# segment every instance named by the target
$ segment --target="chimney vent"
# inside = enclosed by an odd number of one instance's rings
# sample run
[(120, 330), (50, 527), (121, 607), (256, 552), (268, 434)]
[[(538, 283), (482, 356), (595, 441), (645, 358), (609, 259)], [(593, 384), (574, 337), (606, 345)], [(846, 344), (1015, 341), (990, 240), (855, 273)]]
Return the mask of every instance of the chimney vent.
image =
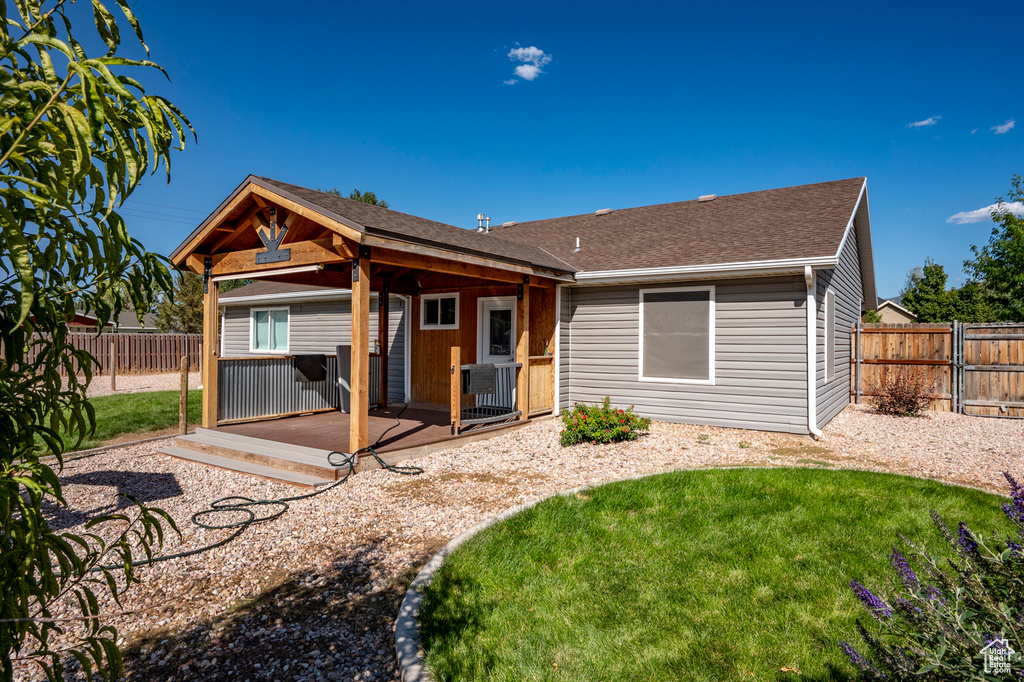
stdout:
[(706, 195), (701, 195), (698, 199), (699, 202), (708, 202), (712, 201), (716, 198), (716, 194), (710, 194)]

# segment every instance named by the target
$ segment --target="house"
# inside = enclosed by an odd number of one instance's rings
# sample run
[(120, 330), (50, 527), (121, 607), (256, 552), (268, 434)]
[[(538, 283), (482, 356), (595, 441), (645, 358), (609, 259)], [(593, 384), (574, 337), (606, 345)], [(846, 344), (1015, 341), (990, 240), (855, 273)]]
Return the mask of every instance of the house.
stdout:
[[(876, 300), (866, 179), (860, 178), (618, 210), (468, 230), (258, 176), (249, 176), (170, 256), (175, 264), (205, 276), (206, 338), (216, 338), (218, 305), (225, 304), (223, 345), (205, 344), (204, 386), (203, 427), (219, 431), (230, 422), (334, 408), (346, 400), (349, 453), (367, 446), (371, 384), (397, 398), (391, 356), (401, 336), (402, 399), (419, 406), (438, 406), (454, 434), (499, 417), (521, 421), (606, 397), (656, 419), (813, 435), (850, 402), (851, 329), (866, 301)], [(254, 403), (269, 385), (277, 403), (252, 416), (228, 418), (224, 402)], [(218, 282), (241, 277), (260, 281), (234, 295), (218, 295)], [(498, 368), (480, 382), (466, 373), (481, 365)], [(372, 338), (381, 346), (375, 361)]]
[(917, 315), (900, 305), (900, 298), (886, 299), (879, 298), (876, 310), (880, 317), (882, 323), (917, 323)]
[[(156, 316), (150, 313), (143, 313), (141, 324), (138, 315), (135, 311), (121, 310), (116, 319), (108, 321), (104, 328), (110, 331), (122, 333), (157, 333)], [(68, 323), (71, 332), (97, 332), (98, 321), (94, 315), (80, 311), (76, 311), (75, 315)]]

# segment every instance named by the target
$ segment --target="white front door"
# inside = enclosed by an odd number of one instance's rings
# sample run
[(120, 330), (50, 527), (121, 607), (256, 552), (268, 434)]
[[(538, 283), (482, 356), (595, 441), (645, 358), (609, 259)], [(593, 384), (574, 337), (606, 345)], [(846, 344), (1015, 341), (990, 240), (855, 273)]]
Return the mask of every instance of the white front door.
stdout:
[(479, 299), (477, 340), (478, 338), (477, 362), (481, 364), (495, 364), (515, 362), (516, 344), (516, 297), (483, 297)]

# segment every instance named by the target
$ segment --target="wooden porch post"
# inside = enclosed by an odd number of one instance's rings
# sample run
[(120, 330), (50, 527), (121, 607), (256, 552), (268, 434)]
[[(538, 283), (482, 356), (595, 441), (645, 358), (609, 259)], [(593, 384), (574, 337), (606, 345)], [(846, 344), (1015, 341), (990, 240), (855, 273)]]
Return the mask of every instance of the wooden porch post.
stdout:
[(380, 341), (380, 394), (382, 407), (386, 408), (388, 404), (388, 361), (390, 288), (389, 282), (385, 280), (380, 295), (380, 300), (378, 308), (378, 337)]
[(355, 453), (368, 445), (368, 422), (369, 346), (370, 260), (367, 253), (353, 261), (351, 297), (351, 363), (350, 386), (350, 452)]
[(526, 421), (529, 417), (529, 377), (530, 373), (529, 366), (530, 332), (529, 328), (530, 314), (530, 288), (527, 282), (519, 286), (520, 295), (517, 304), (517, 320), (516, 324), (517, 334), (516, 361), (522, 365), (518, 372), (517, 383), (517, 408), (521, 413), (519, 421)]
[(217, 424), (218, 408), (218, 358), (219, 284), (211, 279), (207, 281), (207, 290), (204, 296), (202, 382), (203, 386), (202, 427), (207, 428), (215, 428)]

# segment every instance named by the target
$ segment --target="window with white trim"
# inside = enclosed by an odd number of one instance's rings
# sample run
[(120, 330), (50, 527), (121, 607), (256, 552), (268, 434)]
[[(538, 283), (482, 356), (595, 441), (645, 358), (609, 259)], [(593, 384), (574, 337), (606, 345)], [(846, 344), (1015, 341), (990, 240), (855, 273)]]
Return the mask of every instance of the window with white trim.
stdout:
[(442, 330), (446, 329), (453, 330), (459, 328), (459, 293), (430, 294), (421, 294), (420, 309), (421, 314), (420, 329), (425, 330)]
[(280, 307), (276, 308), (256, 308), (250, 309), (250, 351), (256, 353), (288, 353), (289, 347), (289, 330), (290, 316), (288, 307)]
[(640, 354), (639, 377), (641, 381), (714, 384), (714, 346), (715, 286), (693, 287), (648, 289), (640, 289)]
[(836, 323), (835, 294), (831, 288), (826, 291), (825, 300), (825, 327), (824, 331), (825, 337), (825, 348), (826, 382), (832, 381), (835, 377), (836, 359), (836, 345), (835, 341), (836, 331)]

